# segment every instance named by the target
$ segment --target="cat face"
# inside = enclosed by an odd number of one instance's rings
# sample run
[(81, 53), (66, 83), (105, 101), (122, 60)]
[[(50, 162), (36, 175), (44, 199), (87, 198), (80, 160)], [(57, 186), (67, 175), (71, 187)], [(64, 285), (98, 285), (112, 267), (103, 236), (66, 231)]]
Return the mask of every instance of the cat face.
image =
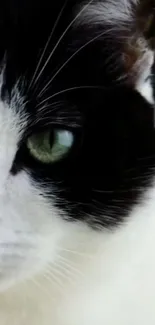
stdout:
[[(149, 42), (152, 37), (145, 34), (146, 28), (138, 17), (137, 0), (128, 1), (120, 0), (116, 9), (115, 1), (94, 1), (35, 1), (25, 0), (21, 1), (5, 1), (0, 4), (0, 54), (1, 64), (0, 87), (1, 92), (0, 103), (0, 290), (4, 289), (15, 282), (39, 271), (56, 258), (58, 248), (61, 243), (72, 239), (73, 234), (84, 227), (93, 227), (96, 232), (100, 229), (115, 227), (127, 217), (133, 206), (139, 202), (142, 193), (151, 184), (155, 155), (155, 148), (152, 101), (153, 101), (151, 73), (153, 61), (153, 52)], [(150, 33), (150, 25), (146, 29)]]

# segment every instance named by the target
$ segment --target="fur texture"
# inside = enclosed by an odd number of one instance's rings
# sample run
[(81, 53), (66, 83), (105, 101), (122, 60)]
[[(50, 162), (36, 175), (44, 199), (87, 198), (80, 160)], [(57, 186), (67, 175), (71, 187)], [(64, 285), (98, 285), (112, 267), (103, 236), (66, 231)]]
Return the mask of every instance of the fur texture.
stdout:
[[(9, 0), (0, 2), (0, 60), (1, 64), (0, 85), (0, 325), (104, 325), (155, 325), (155, 259), (154, 255), (155, 235), (155, 177), (154, 84), (154, 53), (152, 29), (154, 26), (153, 5), (152, 1), (120, 0), (94, 0), (90, 1), (74, 0), (49, 1)], [(73, 144), (68, 154), (58, 161), (50, 164), (42, 163), (31, 154), (26, 141), (33, 135), (48, 131), (52, 134), (50, 143), (52, 148), (54, 130), (69, 130), (74, 136)]]

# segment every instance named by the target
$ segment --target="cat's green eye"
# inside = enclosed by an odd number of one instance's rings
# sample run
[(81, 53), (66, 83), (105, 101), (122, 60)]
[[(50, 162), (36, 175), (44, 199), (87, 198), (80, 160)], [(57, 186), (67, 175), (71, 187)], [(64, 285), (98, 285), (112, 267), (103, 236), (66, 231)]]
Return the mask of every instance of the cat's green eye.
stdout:
[(56, 129), (51, 132), (50, 130), (36, 134), (33, 135), (28, 138), (27, 145), (31, 155), (36, 159), (43, 163), (49, 164), (52, 163), (56, 162), (62, 159), (69, 151), (72, 146), (73, 142), (73, 133), (67, 130), (62, 130)]

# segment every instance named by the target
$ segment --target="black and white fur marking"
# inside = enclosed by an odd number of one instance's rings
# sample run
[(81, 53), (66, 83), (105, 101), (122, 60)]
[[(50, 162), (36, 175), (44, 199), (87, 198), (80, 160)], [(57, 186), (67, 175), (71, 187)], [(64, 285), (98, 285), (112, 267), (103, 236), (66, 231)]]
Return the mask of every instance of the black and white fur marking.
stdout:
[[(154, 79), (154, 1), (132, 0), (58, 0), (3, 0), (0, 4), (0, 325), (7, 325), (140, 325), (155, 325), (155, 252), (155, 174)], [(44, 164), (33, 158), (26, 144), (31, 135), (48, 130), (52, 131), (56, 129), (69, 130), (74, 138), (72, 148), (64, 158), (52, 164)]]

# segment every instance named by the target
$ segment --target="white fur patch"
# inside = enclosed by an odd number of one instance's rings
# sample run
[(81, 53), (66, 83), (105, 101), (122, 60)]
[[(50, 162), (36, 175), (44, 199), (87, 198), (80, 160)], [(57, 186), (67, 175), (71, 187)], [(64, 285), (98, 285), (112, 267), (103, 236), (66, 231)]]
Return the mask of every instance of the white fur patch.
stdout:
[[(123, 225), (114, 231), (110, 232), (106, 231), (96, 232), (81, 224), (66, 224), (68, 229), (65, 236), (59, 240), (55, 261), (53, 261), (53, 253), (51, 250), (51, 262), (40, 275), (35, 277), (23, 284), (19, 284), (0, 295), (0, 320), (2, 325), (23, 325), (27, 324), (34, 325), (79, 325), (83, 324), (96, 325), (101, 325), (105, 324), (112, 325), (138, 325), (155, 324), (155, 282), (154, 278), (155, 270), (155, 256), (154, 252), (155, 240), (154, 232), (155, 226), (155, 183), (142, 199), (141, 203), (138, 207), (134, 208), (129, 217)], [(46, 238), (53, 247), (53, 240), (51, 235), (51, 238)]]
[(117, 0), (119, 1), (113, 0), (102, 0), (98, 1), (90, 1), (90, 2), (89, 6), (87, 6), (85, 11), (84, 9), (79, 17), (78, 22), (78, 23), (82, 24), (83, 23), (87, 24), (91, 23), (96, 24), (102, 24), (114, 26), (119, 29), (120, 28), (125, 27), (130, 22), (131, 22), (134, 17), (133, 12), (133, 6), (137, 5), (139, 1), (137, 0), (130, 0), (132, 1), (124, 0)]
[(20, 280), (28, 277), (44, 268), (48, 261), (55, 258), (55, 245), (65, 233), (64, 221), (58, 217), (58, 212), (48, 202), (43, 196), (41, 190), (38, 189), (25, 169), (13, 176), (10, 172), (18, 149), (18, 144), (25, 129), (27, 122), (27, 116), (24, 112), (24, 100), (18, 90), (18, 83), (12, 91), (11, 97), (11, 101), (0, 102), (0, 291), (4, 290), (12, 284), (14, 284)]

